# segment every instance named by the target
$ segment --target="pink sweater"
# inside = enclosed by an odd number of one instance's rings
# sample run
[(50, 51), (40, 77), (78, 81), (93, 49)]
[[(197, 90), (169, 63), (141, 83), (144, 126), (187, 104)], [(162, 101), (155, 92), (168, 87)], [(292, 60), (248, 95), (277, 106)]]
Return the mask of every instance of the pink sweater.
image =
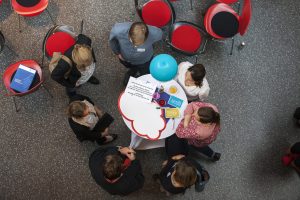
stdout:
[(202, 107), (210, 107), (216, 111), (218, 113), (218, 109), (213, 105), (208, 103), (200, 102), (193, 102), (189, 104), (188, 105), (184, 113), (184, 116), (188, 114), (192, 115), (191, 120), (187, 128), (184, 128), (184, 118), (180, 123), (178, 127), (177, 126), (176, 135), (180, 138), (185, 138), (187, 139), (189, 144), (197, 147), (201, 147), (206, 146), (210, 144), (216, 139), (217, 135), (220, 131), (220, 126), (216, 124), (204, 124), (197, 122), (193, 114), (197, 110)]

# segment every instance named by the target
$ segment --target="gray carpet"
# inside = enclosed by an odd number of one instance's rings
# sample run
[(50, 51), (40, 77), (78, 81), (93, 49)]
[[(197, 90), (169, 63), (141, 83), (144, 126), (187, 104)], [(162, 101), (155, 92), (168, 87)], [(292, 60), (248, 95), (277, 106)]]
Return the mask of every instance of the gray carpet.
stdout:
[[(212, 147), (223, 154), (220, 162), (212, 163), (200, 158), (199, 160), (209, 171), (211, 179), (203, 193), (196, 193), (193, 188), (189, 190), (183, 195), (168, 197), (168, 199), (255, 200), (300, 200), (299, 178), (294, 171), (281, 165), (280, 158), (289, 145), (300, 140), (300, 131), (293, 124), (292, 115), (295, 108), (300, 105), (300, 86), (299, 82), (300, 72), (300, 1), (284, 0), (253, 0), (253, 15), (249, 29), (244, 37), (237, 36), (233, 55), (229, 57), (230, 39), (224, 43), (210, 42), (205, 55), (201, 55), (199, 62), (203, 63), (207, 70), (207, 77), (211, 90), (208, 101), (217, 105), (220, 110), (222, 122), (222, 131)], [(32, 94), (15, 100), (21, 109), (19, 113), (15, 112), (12, 98), (5, 96), (5, 86), (0, 84), (1, 93), (0, 98), (1, 105), (0, 124), (1, 128), (0, 141), (1, 148), (0, 163), (0, 199), (37, 199), (106, 199), (167, 199), (151, 179), (151, 175), (160, 170), (160, 165), (165, 158), (163, 149), (138, 152), (138, 158), (142, 161), (146, 182), (143, 189), (126, 197), (111, 196), (100, 188), (93, 180), (88, 169), (88, 156), (98, 146), (89, 142), (79, 143), (68, 125), (65, 110), (68, 100), (62, 87), (50, 79), (48, 71), (45, 67), (44, 72), (46, 80), (45, 84), (54, 96), (53, 100), (43, 88)], [(51, 0), (48, 8), (58, 24), (66, 24), (74, 26), (79, 32), (81, 19), (85, 20), (84, 34), (91, 36), (98, 61), (95, 75), (101, 80), (101, 85), (97, 86), (87, 84), (80, 88), (79, 92), (90, 97), (102, 108), (113, 115), (116, 119), (110, 131), (120, 135), (116, 145), (129, 145), (130, 132), (125, 125), (117, 109), (117, 99), (123, 88), (121, 81), (126, 70), (117, 60), (108, 46), (108, 38), (110, 30), (114, 23), (138, 19), (133, 13), (133, 0), (91, 0), (87, 1), (75, 0)], [(16, 56), (6, 49), (0, 54), (1, 76), (8, 65), (22, 59), (34, 59), (41, 63), (43, 37), (52, 25), (46, 12), (34, 18), (21, 18), (22, 33), (18, 33), (18, 16), (10, 8), (7, 0), (0, 7), (0, 18), (1, 30), (7, 38), (7, 44), (20, 55)], [(174, 2), (178, 20), (187, 20), (202, 25), (202, 14), (212, 1), (193, 1), (194, 9), (190, 10), (189, 0)], [(178, 62), (188, 60), (194, 62), (194, 58), (189, 58), (172, 52), (167, 48), (156, 45), (156, 53), (166, 52), (175, 56)], [(242, 40), (247, 44), (241, 52), (236, 47)]]

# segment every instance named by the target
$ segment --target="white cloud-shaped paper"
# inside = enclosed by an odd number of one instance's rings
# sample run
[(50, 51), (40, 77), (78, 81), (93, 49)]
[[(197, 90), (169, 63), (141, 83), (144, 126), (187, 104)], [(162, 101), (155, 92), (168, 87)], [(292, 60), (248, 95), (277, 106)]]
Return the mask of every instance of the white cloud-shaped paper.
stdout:
[(135, 99), (129, 95), (122, 93), (119, 99), (119, 109), (123, 117), (130, 122), (132, 129), (136, 133), (141, 136), (153, 140), (159, 139), (161, 133), (166, 127), (166, 123), (161, 109), (157, 109), (158, 105), (154, 103), (146, 103)]

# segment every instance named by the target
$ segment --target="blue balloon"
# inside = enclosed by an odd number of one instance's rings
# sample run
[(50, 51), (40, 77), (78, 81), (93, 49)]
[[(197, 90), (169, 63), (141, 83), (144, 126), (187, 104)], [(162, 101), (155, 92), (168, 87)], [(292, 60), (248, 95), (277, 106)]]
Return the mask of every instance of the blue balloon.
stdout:
[(150, 64), (150, 72), (151, 74), (156, 80), (161, 81), (163, 82), (172, 80), (176, 75), (177, 74), (178, 66), (176, 61), (171, 55), (165, 54), (159, 54), (153, 58)]

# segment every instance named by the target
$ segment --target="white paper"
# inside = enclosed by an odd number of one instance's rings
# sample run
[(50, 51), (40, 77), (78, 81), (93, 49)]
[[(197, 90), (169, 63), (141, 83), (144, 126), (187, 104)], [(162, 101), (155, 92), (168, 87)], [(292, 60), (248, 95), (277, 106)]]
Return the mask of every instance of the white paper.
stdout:
[(135, 77), (130, 77), (129, 81), (125, 90), (125, 95), (129, 95), (133, 97), (137, 100), (149, 103), (151, 103), (153, 96), (157, 86), (148, 82), (139, 79), (133, 78)]

